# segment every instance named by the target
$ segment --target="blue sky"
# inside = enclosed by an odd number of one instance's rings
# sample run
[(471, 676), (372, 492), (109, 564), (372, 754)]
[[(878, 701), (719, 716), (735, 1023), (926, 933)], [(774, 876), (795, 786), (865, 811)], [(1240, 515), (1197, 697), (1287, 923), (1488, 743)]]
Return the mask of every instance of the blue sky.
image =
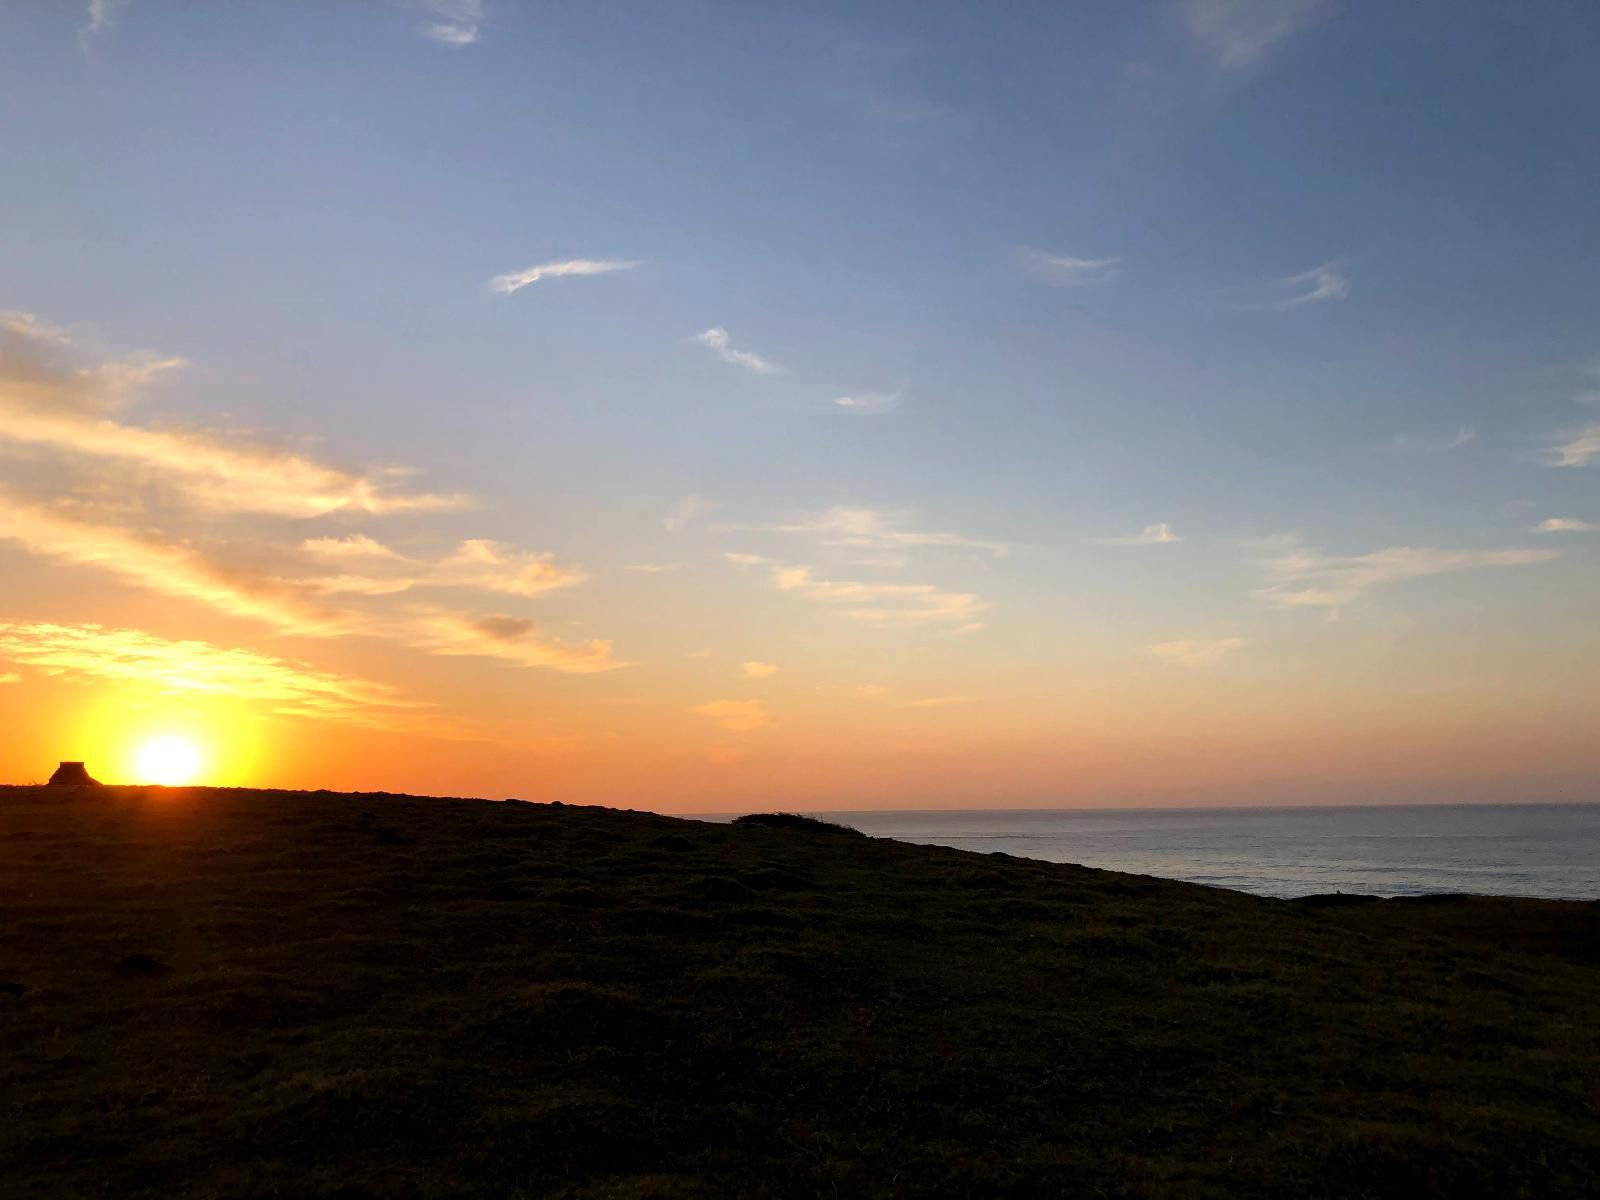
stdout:
[[(1252, 697), (1222, 739), (1248, 759), (1250, 705), (1304, 714), (1289, 740), (1320, 745), (1329, 710), (1382, 724), (1386, 693), (1447, 694), (1454, 725), (1416, 731), (1417, 756), (1452, 787), (1443, 748), (1528, 718), (1528, 688), (1563, 721), (1540, 721), (1540, 749), (1495, 761), (1509, 795), (1529, 776), (1582, 777), (1588, 763), (1574, 718), (1597, 694), (1552, 666), (1594, 653), (1589, 623), (1600, 428), (1593, 277), (1600, 232), (1596, 15), (1581, 5), (1214, 0), (1128, 5), (542, 4), (487, 0), (201, 6), (145, 0), (78, 5), (21, 0), (0, 12), (2, 310), (33, 317), (24, 350), (76, 364), (184, 359), (142, 380), (117, 420), (300, 455), (427, 494), (471, 495), (469, 505), (368, 522), (323, 514), (316, 535), (375, 538), (413, 562), (469, 539), (572, 566), (573, 579), (506, 613), (473, 596), (461, 618), (536, 621), (543, 637), (613, 642), (618, 669), (578, 680), (516, 675), (401, 635), (375, 591), (338, 640), (304, 647), (202, 597), (207, 642), (317, 664), (452, 708), (475, 696), (582, 715), (573, 739), (643, 736), (601, 714), (635, 702), (678, 721), (711, 703), (757, 704), (766, 723), (687, 749), (727, 768), (733, 798), (825, 742), (829, 688), (905, 698), (848, 765), (895, 781), (892, 745), (957, 742), (971, 772), (1029, 740), (1028, 799), (1054, 795), (1050, 749), (1082, 732), (1065, 714), (1112, 695), (1121, 721)], [(85, 480), (61, 441), (1, 460), (35, 524), (9, 538), (11, 569), (43, 574), (0, 618), (37, 622), (41, 598), (103, 568), (38, 533), (36, 516), (102, 505), (95, 529), (157, 537), (279, 586), (305, 521), (166, 492), (148, 455), (131, 478)], [(100, 624), (146, 619), (150, 582), (124, 570)], [(1110, 799), (1137, 743), (1111, 729), (1094, 742)], [(700, 654), (781, 663), (768, 677), (704, 676)], [(534, 752), (501, 730), (497, 785), (526, 778)], [(558, 269), (507, 294), (492, 279), (550, 263)], [(927, 791), (915, 771), (883, 793), (898, 803)], [(849, 786), (795, 774), (789, 786), (843, 795)], [(1213, 799), (1246, 783), (1210, 772)], [(863, 612), (837, 581), (873, 588)]]

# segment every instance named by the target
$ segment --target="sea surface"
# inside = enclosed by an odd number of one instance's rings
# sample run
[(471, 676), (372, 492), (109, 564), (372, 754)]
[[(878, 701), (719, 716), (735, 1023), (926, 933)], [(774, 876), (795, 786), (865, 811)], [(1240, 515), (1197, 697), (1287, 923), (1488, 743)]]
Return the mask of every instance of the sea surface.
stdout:
[(869, 835), (1152, 875), (1279, 897), (1339, 891), (1389, 896), (1452, 892), (1555, 898), (1600, 899), (1600, 805), (1431, 806), (1210, 809), (897, 811), (814, 814), (854, 826)]

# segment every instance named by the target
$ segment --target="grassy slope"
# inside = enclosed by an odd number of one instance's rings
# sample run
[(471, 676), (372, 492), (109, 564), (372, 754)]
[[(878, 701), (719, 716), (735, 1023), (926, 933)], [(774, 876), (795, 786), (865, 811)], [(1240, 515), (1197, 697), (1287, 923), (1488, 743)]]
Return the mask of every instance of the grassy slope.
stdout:
[(1543, 1196), (1595, 1194), (1600, 1173), (1600, 970), (1596, 905), (1484, 900), (1319, 909), (1113, 873), (803, 830), (718, 826), (608, 810), (320, 794), (0, 789), (0, 980), (26, 985), (21, 997), (0, 989), (0, 1192), (44, 1196), (683, 1196), (714, 1195)]

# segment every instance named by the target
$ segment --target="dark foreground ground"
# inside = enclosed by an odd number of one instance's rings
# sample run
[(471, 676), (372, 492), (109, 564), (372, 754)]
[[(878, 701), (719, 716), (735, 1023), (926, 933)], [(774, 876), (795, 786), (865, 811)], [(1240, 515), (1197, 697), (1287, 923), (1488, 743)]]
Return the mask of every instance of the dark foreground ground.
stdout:
[(158, 789), (0, 790), (0, 1191), (8, 1196), (289, 1197), (1090, 1196), (1568, 1196), (1600, 1194), (1600, 909), (1590, 904), (1474, 899), (1316, 907), (1078, 868), (803, 829), (710, 825), (621, 811), (380, 796)]

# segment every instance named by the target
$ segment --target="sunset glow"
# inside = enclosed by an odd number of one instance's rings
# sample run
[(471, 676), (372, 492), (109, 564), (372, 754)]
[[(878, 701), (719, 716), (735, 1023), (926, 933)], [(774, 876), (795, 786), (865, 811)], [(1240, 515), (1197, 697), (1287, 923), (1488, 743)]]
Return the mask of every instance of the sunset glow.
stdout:
[[(1572, 799), (1600, 768), (1594, 596), (1600, 585), (1600, 424), (1592, 295), (1591, 79), (1563, 59), (1509, 96), (1404, 49), (1431, 43), (1445, 17), (1408, 7), (1202, 2), (997, 13), (733, 7), (715, 38), (688, 37), (668, 6), (637, 6), (621, 41), (588, 9), (485, 5), (469, 44), (416, 35), (413, 4), (330, 6), (309, 58), (303, 6), (184, 6), (133, 0), (83, 32), (66, 5), (12, 5), (0, 17), (6, 258), (0, 341), (0, 765), (27, 780), (72, 756), (107, 777), (526, 796), (666, 809), (1097, 806)], [(1539, 30), (1477, 10), (1449, 28), (1485, 55), (1546, 53)], [(1422, 114), (1438, 112), (1479, 133), (1442, 147)], [(1351, 88), (1349, 47), (1373, 48), (1363, 71), (1393, 84)], [(1538, 214), (1516, 238), (1484, 240), (1520, 207)]]
[(203, 761), (200, 750), (193, 742), (178, 736), (158, 737), (140, 748), (137, 759), (138, 781), (165, 786), (180, 786), (196, 782), (200, 775)]

